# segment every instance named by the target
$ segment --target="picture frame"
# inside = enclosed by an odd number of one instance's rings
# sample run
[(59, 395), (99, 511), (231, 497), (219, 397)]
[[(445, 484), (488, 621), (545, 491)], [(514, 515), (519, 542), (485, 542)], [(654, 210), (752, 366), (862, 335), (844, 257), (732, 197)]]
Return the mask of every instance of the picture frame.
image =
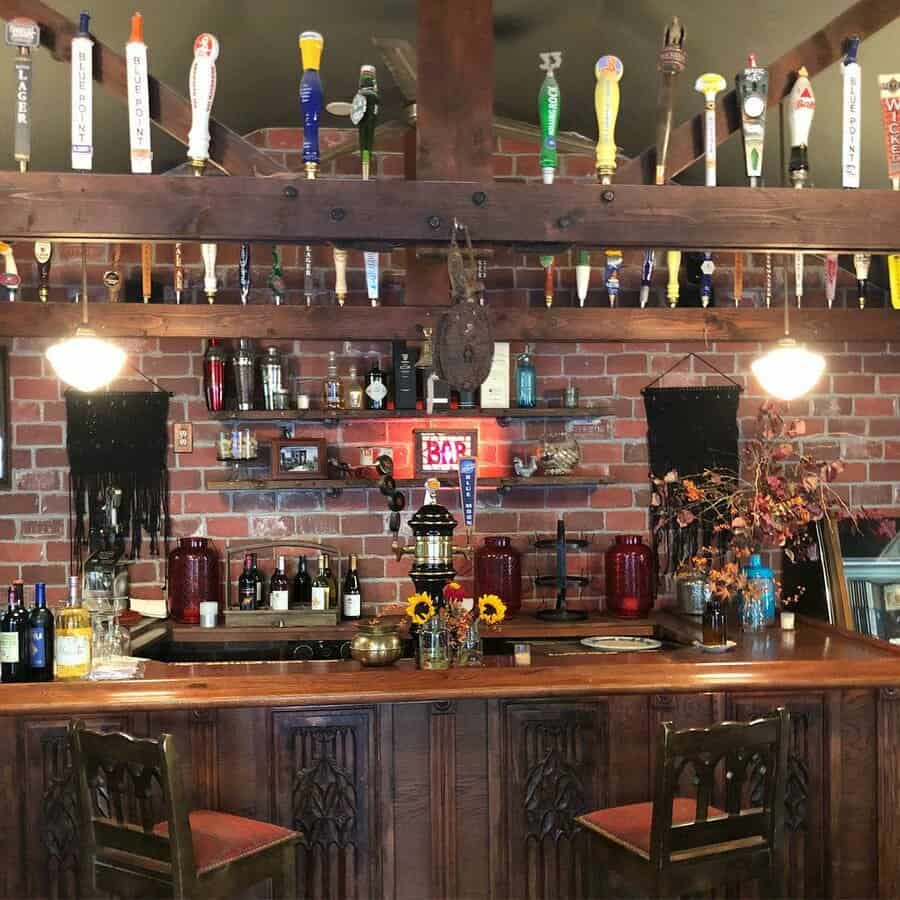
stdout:
[(327, 447), (325, 438), (292, 438), (271, 440), (271, 478), (279, 480), (306, 480), (325, 479), (327, 468)]
[(456, 472), (460, 458), (477, 456), (478, 429), (414, 429), (414, 471), (417, 478), (439, 475), (445, 475)]
[(0, 490), (8, 490), (12, 488), (11, 469), (11, 456), (10, 451), (12, 440), (11, 428), (9, 418), (9, 381), (8, 352), (6, 347), (0, 347)]

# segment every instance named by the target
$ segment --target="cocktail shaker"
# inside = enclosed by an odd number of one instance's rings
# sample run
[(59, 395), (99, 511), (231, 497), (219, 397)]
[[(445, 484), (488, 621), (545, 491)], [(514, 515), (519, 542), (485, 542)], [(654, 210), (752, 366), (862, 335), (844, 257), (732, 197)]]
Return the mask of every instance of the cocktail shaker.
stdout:
[(207, 406), (210, 411), (221, 411), (224, 407), (225, 355), (216, 338), (211, 338), (204, 356), (204, 387)]
[(274, 410), (279, 408), (278, 399), (283, 390), (282, 383), (282, 356), (277, 347), (267, 347), (260, 361), (260, 368), (265, 410)]
[(255, 357), (250, 339), (240, 339), (238, 349), (232, 354), (232, 363), (234, 371), (237, 406), (240, 411), (247, 411), (253, 408), (255, 380)]

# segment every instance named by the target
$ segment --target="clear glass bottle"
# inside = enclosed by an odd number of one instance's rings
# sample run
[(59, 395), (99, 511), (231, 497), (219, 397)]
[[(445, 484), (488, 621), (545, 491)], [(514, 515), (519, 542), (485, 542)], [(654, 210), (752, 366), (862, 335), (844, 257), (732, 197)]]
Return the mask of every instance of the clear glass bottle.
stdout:
[(517, 358), (516, 369), (516, 406), (520, 408), (534, 408), (537, 404), (536, 370), (533, 361), (533, 346), (529, 344)]
[(92, 660), (92, 625), (90, 612), (82, 606), (80, 592), (80, 580), (78, 576), (70, 576), (68, 581), (69, 585), (69, 597), (66, 607), (59, 611), (56, 616), (55, 647), (56, 678), (62, 680), (71, 680), (85, 678), (90, 672)]
[(344, 409), (343, 388), (341, 380), (338, 374), (338, 369), (336, 355), (336, 351), (329, 351), (328, 367), (326, 377), (323, 383), (323, 408), (328, 409)]
[(346, 397), (347, 409), (358, 410), (364, 408), (364, 392), (363, 387), (355, 366), (349, 366), (349, 374), (346, 383)]

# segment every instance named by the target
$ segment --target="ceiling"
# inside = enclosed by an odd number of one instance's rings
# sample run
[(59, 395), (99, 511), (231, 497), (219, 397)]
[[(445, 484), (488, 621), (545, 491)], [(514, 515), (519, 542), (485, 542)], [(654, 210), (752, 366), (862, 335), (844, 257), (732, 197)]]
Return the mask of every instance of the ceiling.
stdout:
[[(635, 155), (655, 139), (656, 59), (664, 27), (675, 10), (687, 29), (688, 68), (679, 81), (675, 120), (681, 121), (702, 110), (702, 97), (692, 89), (698, 74), (718, 71), (730, 82), (753, 50), (765, 65), (851, 5), (850, 0), (819, 0), (814, 4), (788, 4), (780, 0), (753, 0), (738, 7), (715, 0), (683, 0), (677, 10), (659, 0), (632, 0), (627, 4), (590, 0), (571, 0), (550, 5), (544, 0), (495, 0), (495, 107), (498, 114), (535, 122), (539, 51), (562, 49), (564, 62), (558, 73), (562, 94), (561, 128), (596, 137), (593, 107), (593, 62), (604, 53), (617, 54), (625, 63), (616, 140), (627, 156)], [(360, 63), (376, 62), (383, 86), (390, 78), (370, 45), (370, 36), (415, 38), (415, 0), (385, 0), (369, 4), (353, 0), (211, 0), (146, 0), (141, 4), (151, 72), (186, 94), (193, 38), (200, 30), (216, 33), (221, 45), (214, 116), (241, 134), (263, 127), (299, 125), (297, 33), (311, 28), (325, 36), (322, 76), (327, 100), (348, 99), (354, 91)], [(69, 70), (42, 49), (35, 52), (33, 169), (65, 171), (69, 168)], [(876, 75), (900, 69), (900, 19), (861, 44), (860, 56), (863, 74), (863, 187), (887, 186)], [(833, 66), (812, 80), (818, 107), (810, 138), (811, 181), (816, 186), (840, 186), (841, 80), (839, 66)], [(127, 110), (122, 102), (98, 88), (95, 92), (95, 172), (128, 172)], [(131, 9), (119, 0), (91, 0), (92, 33), (112, 48), (125, 48)], [(13, 50), (3, 44), (0, 53), (0, 166), (12, 170)], [(719, 152), (719, 184), (745, 184), (739, 139), (733, 137)], [(777, 110), (769, 110), (765, 171), (767, 184), (781, 183)], [(157, 130), (154, 134), (154, 171), (163, 171), (184, 161), (185, 150)], [(79, 0), (47, 0), (74, 21), (82, 7)], [(681, 180), (701, 181), (700, 165)], [(399, 112), (388, 103), (384, 120)], [(346, 123), (326, 115), (329, 125)]]

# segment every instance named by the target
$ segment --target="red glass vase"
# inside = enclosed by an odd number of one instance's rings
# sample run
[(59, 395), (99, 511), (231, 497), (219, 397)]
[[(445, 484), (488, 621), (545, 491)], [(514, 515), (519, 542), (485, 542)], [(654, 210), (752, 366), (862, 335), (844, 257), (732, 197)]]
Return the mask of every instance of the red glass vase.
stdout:
[(614, 616), (625, 618), (638, 618), (647, 616), (653, 607), (655, 595), (655, 580), (653, 576), (652, 554), (650, 548), (645, 545), (640, 537), (635, 535), (620, 535), (615, 537), (614, 542), (605, 555), (606, 589), (606, 601), (607, 611)]
[(506, 536), (485, 537), (483, 545), (476, 550), (474, 569), (474, 589), (476, 606), (479, 597), (485, 594), (495, 594), (503, 601), (507, 608), (507, 614), (513, 614), (521, 608), (521, 556), (518, 550), (511, 545), (510, 538)]
[(168, 558), (169, 580), (169, 614), (175, 621), (184, 624), (199, 624), (199, 603), (208, 601), (219, 602), (219, 555), (206, 537), (189, 537), (179, 539), (179, 545), (171, 551)]

